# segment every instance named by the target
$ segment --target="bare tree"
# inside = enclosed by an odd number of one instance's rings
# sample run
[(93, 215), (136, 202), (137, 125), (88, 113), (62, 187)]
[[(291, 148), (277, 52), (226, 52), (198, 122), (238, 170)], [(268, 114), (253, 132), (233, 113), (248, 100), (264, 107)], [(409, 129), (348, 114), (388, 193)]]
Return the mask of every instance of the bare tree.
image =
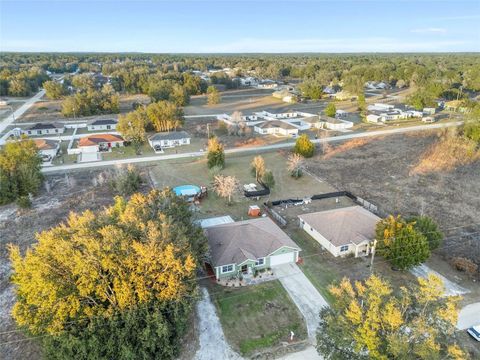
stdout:
[(231, 116), (231, 121), (235, 123), (239, 123), (242, 122), (242, 116), (243, 116), (242, 112), (238, 111), (234, 111)]
[(287, 162), (287, 168), (293, 178), (298, 178), (302, 176), (302, 170), (305, 162), (303, 157), (297, 153), (293, 153), (289, 155)]
[(237, 190), (239, 186), (238, 180), (233, 176), (215, 175), (213, 185), (214, 189), (218, 196), (222, 197), (227, 199), (228, 203), (231, 203), (231, 199), (234, 194)]
[(265, 162), (262, 156), (258, 155), (259, 156), (254, 157), (251, 163), (251, 169), (252, 173), (255, 177), (256, 181), (257, 181), (262, 178), (264, 174), (266, 169)]
[(326, 131), (322, 131), (320, 135), (320, 137), (323, 141), (321, 142), (322, 150), (323, 155), (324, 155), (328, 154), (331, 150), (332, 148), (330, 144), (326, 140), (327, 136), (328, 138), (328, 134)]

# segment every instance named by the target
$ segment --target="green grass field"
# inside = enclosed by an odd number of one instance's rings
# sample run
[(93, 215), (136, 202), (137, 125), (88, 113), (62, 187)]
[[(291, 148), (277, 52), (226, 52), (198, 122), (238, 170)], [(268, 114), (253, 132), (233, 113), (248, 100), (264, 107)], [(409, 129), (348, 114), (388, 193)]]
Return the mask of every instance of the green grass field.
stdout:
[(211, 295), (217, 307), (224, 332), (230, 344), (241, 352), (241, 354), (247, 356), (263, 349), (279, 345), (283, 341), (288, 341), (290, 331), (294, 332), (297, 340), (306, 338), (306, 328), (303, 318), (290, 298), (278, 280), (241, 288), (230, 288), (212, 285)]

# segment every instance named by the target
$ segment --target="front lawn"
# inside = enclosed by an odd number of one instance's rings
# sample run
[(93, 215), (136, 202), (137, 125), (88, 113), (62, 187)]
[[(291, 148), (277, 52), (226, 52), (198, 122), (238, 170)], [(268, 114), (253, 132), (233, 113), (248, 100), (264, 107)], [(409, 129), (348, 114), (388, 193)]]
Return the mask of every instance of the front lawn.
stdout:
[(216, 305), (225, 335), (229, 343), (244, 356), (249, 356), (260, 350), (276, 346), (289, 340), (290, 331), (295, 332), (295, 340), (304, 340), (307, 335), (304, 319), (278, 280), (240, 288), (229, 288), (216, 285), (211, 285), (211, 296)]

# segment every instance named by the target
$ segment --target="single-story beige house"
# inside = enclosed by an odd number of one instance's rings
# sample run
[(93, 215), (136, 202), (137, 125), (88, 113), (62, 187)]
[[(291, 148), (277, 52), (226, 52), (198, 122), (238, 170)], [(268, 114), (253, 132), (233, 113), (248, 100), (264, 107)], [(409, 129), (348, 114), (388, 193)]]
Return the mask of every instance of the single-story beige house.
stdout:
[(41, 139), (33, 139), (34, 142), (39, 151), (39, 155), (41, 156), (43, 161), (51, 161), (57, 154), (60, 148), (60, 141), (55, 140)]
[(124, 139), (120, 135), (108, 134), (94, 134), (96, 135), (91, 135), (80, 138), (78, 142), (78, 146), (75, 148), (68, 149), (68, 154), (93, 153), (100, 152), (111, 151), (112, 148), (124, 146)]
[(114, 119), (96, 119), (98, 120), (93, 120), (87, 123), (87, 127), (88, 131), (101, 131), (105, 130), (107, 131), (111, 130), (115, 130), (117, 125), (118, 121)]
[(267, 134), (279, 136), (290, 136), (290, 137), (298, 135), (298, 128), (292, 125), (287, 122), (278, 120), (274, 120), (270, 121), (266, 121), (260, 124), (254, 126), (254, 131), (260, 134), (267, 135)]
[(298, 215), (300, 222), (300, 227), (317, 241), (334, 256), (344, 256), (352, 254), (356, 257), (365, 256), (370, 254), (371, 244), (375, 237), (375, 228), (380, 218), (364, 208), (360, 206), (349, 207)]
[(212, 226), (203, 229), (210, 245), (209, 262), (215, 274), (216, 279), (235, 277), (241, 274), (245, 275), (252, 274), (254, 271), (285, 264), (298, 262), (300, 249), (296, 243), (268, 217), (263, 217), (248, 220)]

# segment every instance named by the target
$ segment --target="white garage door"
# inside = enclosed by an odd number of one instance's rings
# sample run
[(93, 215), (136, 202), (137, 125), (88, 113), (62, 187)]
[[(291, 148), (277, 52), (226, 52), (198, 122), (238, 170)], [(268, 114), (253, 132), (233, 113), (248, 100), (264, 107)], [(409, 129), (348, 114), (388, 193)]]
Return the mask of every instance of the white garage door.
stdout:
[(290, 252), (292, 253), (288, 253), (272, 256), (270, 258), (270, 266), (272, 267), (278, 265), (295, 262), (294, 261), (295, 259), (295, 252)]

